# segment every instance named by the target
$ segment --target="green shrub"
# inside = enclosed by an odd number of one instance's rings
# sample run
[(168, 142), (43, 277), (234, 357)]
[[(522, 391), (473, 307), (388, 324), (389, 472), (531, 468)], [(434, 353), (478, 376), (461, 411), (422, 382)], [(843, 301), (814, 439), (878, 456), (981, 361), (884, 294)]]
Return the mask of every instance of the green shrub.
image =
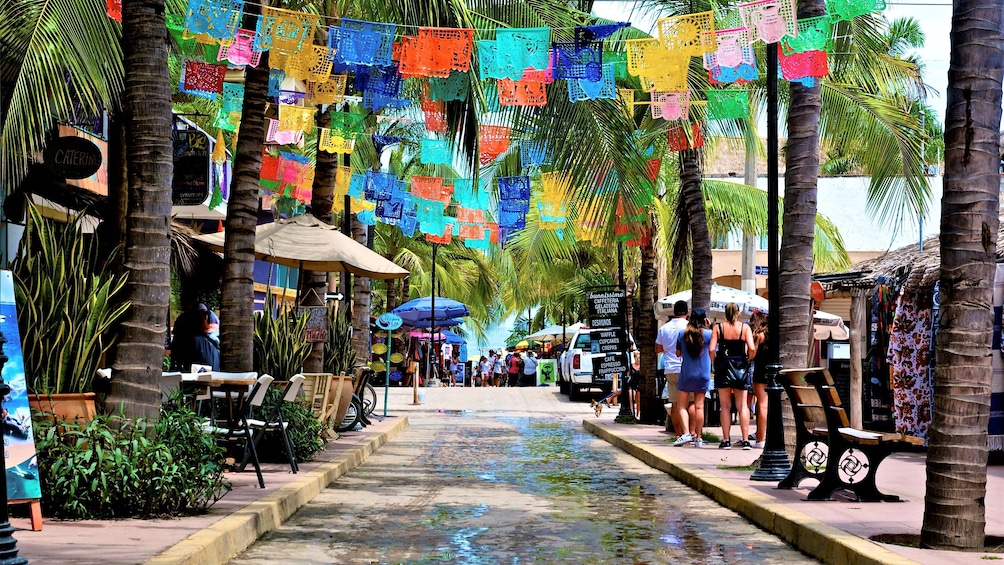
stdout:
[(199, 417), (185, 405), (168, 403), (162, 410), (151, 440), (147, 435), (147, 423), (142, 420), (124, 423), (119, 417), (102, 415), (87, 423), (56, 422), (39, 419), (33, 422), (42, 490), (42, 505), (48, 515), (65, 519), (99, 519), (182, 515), (202, 512), (229, 490), (230, 484), (223, 476), (224, 449), (210, 436), (202, 431)]
[[(293, 444), (294, 452), (299, 462), (309, 461), (313, 460), (314, 454), (324, 448), (324, 442), (320, 435), (323, 426), (312, 413), (309, 401), (301, 400), (292, 403), (284, 402), (281, 397), (285, 387), (278, 387), (274, 389), (270, 388), (263, 403), (261, 414), (265, 417), (271, 414), (276, 403), (282, 403), (280, 410), (285, 421), (289, 423), (287, 433)], [(261, 441), (258, 448), (259, 456), (262, 460), (288, 462), (280, 435), (276, 432), (269, 432)]]
[(260, 374), (269, 374), (277, 380), (287, 380), (302, 370), (303, 365), (310, 353), (311, 343), (304, 340), (304, 332), (309, 318), (308, 314), (278, 307), (276, 297), (270, 293), (265, 297), (265, 305), (263, 313), (255, 315), (253, 346), (253, 368)]

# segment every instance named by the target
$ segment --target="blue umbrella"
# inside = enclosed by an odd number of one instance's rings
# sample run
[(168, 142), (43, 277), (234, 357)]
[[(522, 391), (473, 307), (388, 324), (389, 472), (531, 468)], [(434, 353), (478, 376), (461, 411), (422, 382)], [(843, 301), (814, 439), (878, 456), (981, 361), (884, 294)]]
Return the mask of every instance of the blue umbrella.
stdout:
[[(463, 320), (455, 319), (441, 319), (437, 318), (434, 323), (436, 328), (445, 327), (451, 327), (463, 324)], [(429, 318), (412, 322), (405, 322), (404, 325), (414, 328), (427, 329), (433, 322)]]
[(436, 296), (434, 298), (435, 312), (433, 312), (433, 297), (425, 297), (412, 300), (394, 309), (393, 313), (401, 317), (405, 324), (413, 326), (413, 321), (437, 319), (437, 325), (440, 325), (438, 320), (442, 320), (465, 317), (470, 315), (469, 308), (463, 303), (450, 299)]
[(451, 344), (461, 345), (468, 343), (464, 339), (455, 333), (449, 330), (445, 330), (441, 332), (445, 339), (446, 343)]

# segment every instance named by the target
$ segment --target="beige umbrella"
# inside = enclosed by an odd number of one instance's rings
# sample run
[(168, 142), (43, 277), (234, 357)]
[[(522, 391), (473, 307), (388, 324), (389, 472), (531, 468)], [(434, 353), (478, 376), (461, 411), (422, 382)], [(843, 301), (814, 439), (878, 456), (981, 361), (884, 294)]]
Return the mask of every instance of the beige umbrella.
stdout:
[[(409, 272), (347, 236), (334, 227), (319, 220), (309, 213), (288, 219), (281, 219), (274, 222), (256, 226), (255, 253), (257, 258), (276, 264), (320, 272), (348, 272), (365, 277), (380, 279), (404, 278)], [(223, 252), (225, 232), (198, 235), (195, 239), (205, 243), (215, 251)]]

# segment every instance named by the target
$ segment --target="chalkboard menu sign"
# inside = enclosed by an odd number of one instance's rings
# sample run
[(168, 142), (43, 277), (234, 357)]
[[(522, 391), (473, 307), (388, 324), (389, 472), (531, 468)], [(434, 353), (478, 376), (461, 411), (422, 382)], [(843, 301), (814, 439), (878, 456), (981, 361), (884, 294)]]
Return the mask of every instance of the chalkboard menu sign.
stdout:
[(622, 353), (616, 354), (608, 354), (603, 357), (597, 357), (592, 360), (594, 378), (597, 380), (607, 381), (612, 380), (613, 376), (617, 375), (619, 379), (623, 379), (627, 376), (628, 367), (626, 354)]
[(593, 330), (590, 334), (590, 353), (602, 355), (602, 357), (593, 357), (592, 364), (594, 379), (600, 381), (611, 381), (614, 375), (624, 379), (628, 370), (627, 356), (628, 342), (626, 331), (626, 310), (627, 306), (625, 292), (621, 289), (611, 289), (607, 290), (596, 290), (588, 292), (588, 304), (589, 324)]
[(620, 352), (624, 352), (628, 350), (628, 343), (625, 332), (620, 329), (609, 329), (611, 330), (596, 331), (591, 333), (590, 340), (591, 353), (598, 354), (606, 354)]
[(625, 327), (626, 299), (624, 290), (619, 290), (593, 291), (588, 292), (588, 311), (590, 327), (602, 329), (606, 328)]
[(210, 147), (208, 135), (198, 130), (174, 130), (173, 137), (174, 171), (172, 187), (172, 200), (174, 205), (198, 205), (205, 201), (210, 192)]

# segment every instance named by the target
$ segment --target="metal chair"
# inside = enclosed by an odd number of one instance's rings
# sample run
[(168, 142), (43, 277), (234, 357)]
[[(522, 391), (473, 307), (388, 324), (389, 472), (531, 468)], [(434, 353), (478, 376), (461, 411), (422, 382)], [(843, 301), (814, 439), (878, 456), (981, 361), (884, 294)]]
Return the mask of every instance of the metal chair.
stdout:
[[(283, 445), (290, 463), (292, 473), (296, 474), (298, 470), (298, 465), (293, 444), (287, 433), (288, 422), (283, 419), (281, 409), (283, 403), (290, 402), (295, 402), (299, 394), (305, 378), (303, 374), (297, 374), (290, 379), (283, 394), (281, 401), (277, 402), (270, 415), (264, 420), (249, 418), (248, 423), (251, 428), (258, 433), (254, 439), (255, 447), (267, 431), (279, 431), (283, 441)], [(241, 467), (247, 464), (247, 453)]]
[(248, 417), (252, 408), (261, 406), (268, 388), (274, 379), (266, 374), (258, 378), (247, 394), (238, 391), (238, 406), (235, 412), (237, 417), (228, 419), (228, 424), (226, 428), (218, 427), (211, 423), (206, 425), (206, 429), (224, 441), (235, 442), (243, 442), (244, 452), (240, 469), (244, 468), (249, 457), (255, 469), (260, 487), (264, 489), (264, 482), (257, 453), (254, 433), (248, 422)]

